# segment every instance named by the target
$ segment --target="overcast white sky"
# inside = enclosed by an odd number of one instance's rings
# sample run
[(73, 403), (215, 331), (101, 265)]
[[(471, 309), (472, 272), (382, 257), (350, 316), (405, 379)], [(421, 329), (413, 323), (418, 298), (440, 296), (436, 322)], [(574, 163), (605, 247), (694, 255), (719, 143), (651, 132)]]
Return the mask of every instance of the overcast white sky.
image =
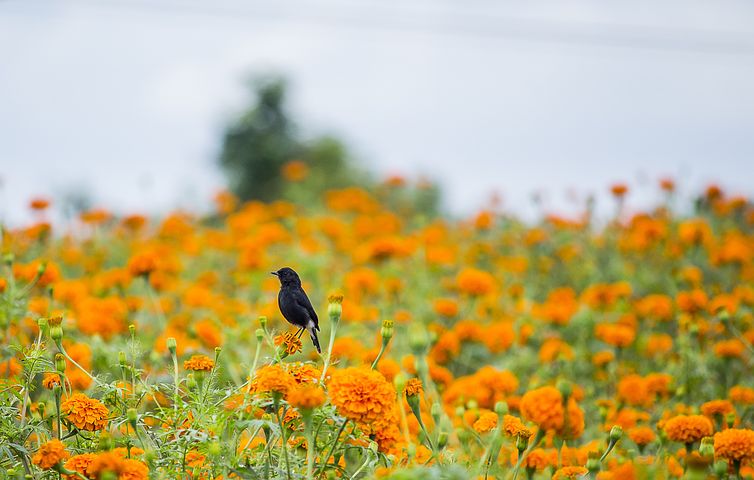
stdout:
[(568, 210), (566, 191), (603, 192), (612, 181), (624, 180), (633, 186), (637, 204), (656, 195), (640, 181), (673, 174), (689, 189), (714, 180), (739, 193), (754, 193), (754, 2), (678, 0), (497, 2), (492, 0), (452, 1), (280, 1), (274, 2), (142, 0), (0, 0), (0, 220), (17, 222), (25, 218), (25, 206), (30, 196), (89, 188), (97, 204), (119, 211), (159, 212), (175, 206), (201, 207), (223, 181), (214, 164), (222, 125), (245, 104), (244, 77), (269, 71), (286, 74), (291, 80), (291, 108), (308, 132), (340, 134), (368, 166), (381, 173), (429, 174), (442, 182), (454, 211), (465, 211), (485, 202), (493, 190), (501, 192), (507, 206), (524, 211), (532, 191), (547, 190), (551, 209)]

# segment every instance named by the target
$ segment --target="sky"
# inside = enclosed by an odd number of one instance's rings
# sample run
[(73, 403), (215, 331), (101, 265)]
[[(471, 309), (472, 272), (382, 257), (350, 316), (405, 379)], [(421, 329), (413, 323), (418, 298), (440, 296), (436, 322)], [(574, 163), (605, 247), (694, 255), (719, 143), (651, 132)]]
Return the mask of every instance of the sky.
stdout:
[(626, 181), (636, 206), (657, 200), (656, 180), (671, 175), (689, 192), (715, 181), (735, 193), (754, 195), (754, 4), (749, 1), (563, 0), (538, 2), (417, 0), (283, 0), (272, 2), (173, 0), (0, 0), (0, 222), (19, 223), (30, 219), (26, 205), (31, 196), (89, 191), (96, 205), (123, 213), (161, 213), (173, 208), (203, 209), (224, 180), (215, 163), (223, 127), (249, 102), (245, 79), (265, 73), (284, 74), (290, 81), (290, 110), (307, 135), (334, 134), (342, 138), (365, 165), (380, 174), (428, 175), (442, 184), (447, 208), (462, 214), (484, 205), (495, 191), (509, 210), (532, 213), (531, 194), (544, 191), (546, 209), (566, 212), (575, 209), (573, 199), (598, 192), (602, 206), (610, 183)]

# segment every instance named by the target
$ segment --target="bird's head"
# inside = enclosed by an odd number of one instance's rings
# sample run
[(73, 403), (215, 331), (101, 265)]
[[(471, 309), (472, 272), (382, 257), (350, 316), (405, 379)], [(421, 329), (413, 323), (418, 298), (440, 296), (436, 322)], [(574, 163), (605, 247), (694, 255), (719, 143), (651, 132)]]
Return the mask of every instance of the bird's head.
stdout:
[(301, 283), (300, 279), (297, 273), (292, 269), (288, 267), (284, 267), (276, 271), (271, 272), (271, 274), (276, 276), (279, 278), (281, 285), (300, 285)]

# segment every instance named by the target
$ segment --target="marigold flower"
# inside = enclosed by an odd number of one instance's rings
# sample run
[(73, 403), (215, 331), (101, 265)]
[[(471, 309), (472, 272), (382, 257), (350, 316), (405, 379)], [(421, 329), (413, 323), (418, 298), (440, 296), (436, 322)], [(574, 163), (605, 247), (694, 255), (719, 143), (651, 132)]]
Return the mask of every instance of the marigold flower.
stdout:
[(61, 412), (67, 419), (70, 422), (80, 430), (92, 431), (96, 431), (104, 429), (108, 421), (109, 410), (103, 403), (96, 399), (90, 398), (81, 393), (75, 393), (61, 403)]
[(100, 478), (103, 474), (108, 473), (114, 474), (118, 480), (147, 480), (149, 472), (148, 468), (143, 462), (133, 459), (125, 459), (119, 453), (113, 452), (106, 452), (98, 454), (91, 462), (87, 468), (87, 475), (91, 478)]
[(417, 378), (412, 378), (408, 380), (404, 389), (404, 393), (406, 397), (416, 396), (421, 394), (423, 390), (423, 386), (421, 380)]
[(328, 385), (328, 390), (331, 400), (340, 414), (358, 423), (370, 424), (381, 419), (395, 407), (395, 391), (393, 386), (378, 372), (365, 367), (352, 367), (334, 371)]
[[(88, 467), (97, 456), (97, 454), (91, 453), (85, 453), (70, 457), (70, 459), (65, 463), (64, 467), (68, 470), (77, 472), (87, 477)], [(63, 475), (65, 480), (78, 480), (80, 477), (73, 475)]]
[(54, 439), (42, 444), (32, 459), (33, 463), (43, 469), (51, 469), (69, 457), (69, 454), (61, 441)]
[(566, 429), (564, 424), (565, 418), (562, 393), (556, 388), (551, 386), (545, 386), (528, 392), (521, 398), (520, 409), (523, 416), (538, 425), (540, 429), (547, 431), (552, 430), (561, 435), (571, 437), (578, 437), (583, 432), (584, 424), (584, 418), (583, 413), (574, 400), (570, 398), (568, 404), (568, 424)]
[(667, 436), (671, 440), (686, 444), (690, 444), (700, 440), (704, 437), (713, 435), (713, 425), (707, 417), (700, 415), (679, 415), (669, 419), (664, 425), (664, 430)]
[(486, 433), (493, 430), (497, 425), (498, 419), (498, 415), (494, 412), (487, 411), (482, 413), (478, 419), (474, 422), (473, 427), (474, 430), (479, 433)]
[(439, 315), (449, 317), (453, 317), (457, 315), (459, 310), (458, 304), (455, 300), (449, 299), (441, 298), (434, 300), (433, 305), (434, 311)]
[(288, 355), (292, 355), (297, 353), (302, 350), (302, 342), (299, 337), (297, 337), (295, 333), (291, 332), (286, 332), (281, 335), (277, 335), (274, 339), (274, 344), (277, 346), (283, 345), (285, 351)]
[(700, 408), (703, 415), (710, 417), (714, 417), (717, 415), (724, 416), (729, 413), (735, 413), (735, 409), (733, 405), (730, 401), (726, 400), (714, 400), (703, 403)]
[(745, 352), (745, 345), (739, 339), (730, 339), (721, 341), (715, 343), (714, 348), (715, 355), (722, 358), (742, 358)]
[(321, 370), (309, 363), (296, 362), (292, 363), (287, 363), (285, 366), (287, 372), (296, 384), (311, 383), (317, 383), (321, 374)]
[(652, 400), (646, 380), (639, 375), (631, 374), (620, 379), (617, 389), (618, 391), (618, 398), (630, 405), (637, 406), (647, 406)]
[(729, 397), (732, 402), (740, 404), (749, 405), (754, 404), (754, 389), (748, 387), (740, 386), (741, 385), (732, 387), (729, 391)]
[(587, 474), (588, 472), (587, 468), (580, 466), (566, 466), (557, 470), (552, 478), (555, 480), (573, 479), (581, 477)]
[(184, 369), (194, 371), (201, 371), (210, 372), (214, 368), (215, 364), (214, 360), (210, 358), (205, 355), (194, 355), (188, 360), (184, 361)]
[(294, 182), (299, 182), (303, 180), (307, 177), (309, 170), (308, 166), (303, 161), (299, 160), (292, 160), (283, 165), (281, 172), (283, 176), (287, 181)]
[(325, 393), (323, 391), (319, 386), (310, 383), (296, 386), (288, 391), (287, 401), (294, 407), (301, 409), (313, 409), (319, 407), (325, 403), (326, 399)]
[(56, 373), (51, 373), (47, 372), (49, 373), (45, 373), (42, 383), (43, 387), (52, 390), (56, 386), (61, 386), (61, 381), (60, 376)]
[(157, 253), (150, 251), (143, 251), (145, 252), (140, 252), (132, 256), (129, 260), (127, 266), (127, 270), (132, 277), (144, 276), (148, 276), (158, 268), (160, 258)]
[(294, 384), (294, 380), (283, 367), (277, 365), (266, 366), (259, 369), (255, 372), (255, 375), (250, 387), (252, 392), (261, 393), (266, 393), (281, 394), (285, 395)]
[(655, 437), (655, 433), (650, 427), (643, 426), (631, 428), (628, 432), (628, 435), (630, 439), (640, 447), (644, 446), (654, 441)]
[(494, 277), (488, 272), (472, 268), (465, 268), (456, 276), (456, 283), (459, 290), (464, 293), (475, 296), (481, 296), (489, 293), (494, 289), (496, 282)]
[(526, 438), (530, 437), (532, 434), (531, 430), (524, 425), (519, 418), (511, 415), (503, 415), (503, 430), (506, 435), (513, 437), (522, 436)]
[(754, 461), (754, 431), (747, 429), (727, 429), (714, 434), (714, 444), (715, 456), (726, 459), (730, 462), (738, 462), (745, 463)]

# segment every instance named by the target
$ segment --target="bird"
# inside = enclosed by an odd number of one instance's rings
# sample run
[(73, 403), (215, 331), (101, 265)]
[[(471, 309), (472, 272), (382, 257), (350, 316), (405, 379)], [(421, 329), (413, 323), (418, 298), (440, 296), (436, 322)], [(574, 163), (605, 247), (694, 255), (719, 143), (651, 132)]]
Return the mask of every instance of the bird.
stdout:
[(321, 355), (321, 349), (317, 334), (320, 329), (317, 315), (306, 293), (303, 289), (299, 275), (291, 267), (284, 267), (270, 273), (277, 276), (281, 285), (278, 297), (278, 305), (281, 312), (285, 319), (293, 325), (299, 327), (297, 334), (299, 338), (305, 329), (309, 334), (316, 349)]

